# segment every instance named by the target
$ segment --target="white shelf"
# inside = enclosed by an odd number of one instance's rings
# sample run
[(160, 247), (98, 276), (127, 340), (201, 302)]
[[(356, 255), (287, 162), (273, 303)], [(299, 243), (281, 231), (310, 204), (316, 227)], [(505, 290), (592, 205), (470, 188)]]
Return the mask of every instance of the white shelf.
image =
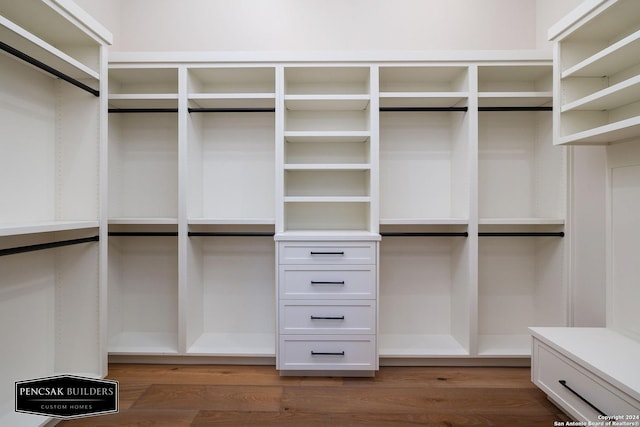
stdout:
[(640, 57), (640, 30), (639, 30), (619, 41), (604, 49), (599, 51), (594, 55), (568, 68), (561, 73), (561, 79), (572, 77), (598, 77), (611, 75), (623, 70), (627, 69), (637, 63), (637, 58)]
[(550, 106), (553, 98), (552, 91), (547, 91), (545, 92), (480, 92), (478, 95), (478, 103), (480, 107), (535, 107)]
[(109, 354), (127, 355), (133, 354), (138, 355), (142, 354), (147, 355), (158, 355), (177, 354), (177, 334), (173, 333), (147, 332), (124, 332), (110, 338), (108, 348)]
[(112, 225), (173, 225), (178, 224), (178, 218), (145, 218), (141, 217), (139, 218), (109, 218), (108, 223)]
[(194, 107), (207, 108), (275, 108), (275, 93), (244, 93), (240, 94), (234, 93), (196, 93), (194, 94), (189, 94), (188, 99), (194, 104)]
[(275, 224), (275, 218), (198, 218), (194, 217), (187, 220), (188, 224), (191, 225), (271, 225)]
[(640, 115), (624, 120), (576, 133), (561, 137), (558, 144), (607, 144), (637, 137), (640, 135)]
[(380, 218), (380, 225), (467, 225), (469, 222), (469, 218)]
[(178, 94), (109, 94), (109, 104), (110, 108), (124, 109), (133, 108), (172, 108), (178, 109)]
[(285, 131), (284, 135), (287, 142), (307, 142), (311, 143), (314, 142), (318, 143), (335, 141), (338, 140), (346, 142), (366, 142), (371, 136), (371, 131)]
[(293, 171), (297, 170), (304, 171), (306, 170), (311, 171), (329, 171), (333, 170), (356, 171), (366, 171), (371, 169), (371, 165), (367, 164), (285, 164), (284, 169)]
[(611, 110), (634, 102), (640, 98), (640, 74), (634, 77), (604, 89), (572, 102), (563, 105), (561, 112), (565, 112), (577, 110)]
[(96, 221), (44, 221), (40, 222), (23, 224), (0, 224), (0, 236), (9, 236), (26, 234), (51, 232), (77, 230), (81, 229), (98, 228), (100, 222)]
[(380, 92), (380, 107), (408, 107), (445, 108), (462, 106), (466, 106), (467, 100), (469, 95), (468, 92), (416, 92), (412, 93), (398, 92)]
[(531, 357), (531, 337), (527, 334), (517, 334), (509, 335), (505, 334), (503, 335), (479, 335), (478, 340), (478, 356), (487, 357)]
[(324, 94), (322, 95), (285, 95), (285, 107), (290, 110), (330, 110), (334, 111), (363, 110), (367, 108), (370, 102), (370, 95), (332, 95)]
[(338, 240), (343, 241), (347, 241), (351, 240), (355, 241), (359, 241), (363, 240), (368, 241), (372, 240), (376, 241), (382, 239), (378, 233), (374, 233), (364, 230), (341, 230), (338, 229), (334, 230), (291, 230), (275, 234), (275, 241), (282, 240), (315, 241), (334, 241)]
[(204, 333), (188, 348), (187, 353), (191, 355), (221, 356), (238, 357), (275, 357), (275, 334), (243, 333)]
[(564, 225), (565, 221), (563, 218), (480, 218), (478, 223), (481, 225)]
[(397, 358), (449, 357), (460, 357), (469, 356), (469, 352), (451, 335), (427, 335), (409, 334), (401, 335), (379, 334), (379, 351), (380, 357)]
[[(36, 36), (3, 16), (0, 16), (0, 38), (4, 43), (69, 76), (76, 79), (90, 79), (96, 81), (99, 79), (99, 72), (89, 67)], [(96, 43), (96, 50), (98, 46)]]

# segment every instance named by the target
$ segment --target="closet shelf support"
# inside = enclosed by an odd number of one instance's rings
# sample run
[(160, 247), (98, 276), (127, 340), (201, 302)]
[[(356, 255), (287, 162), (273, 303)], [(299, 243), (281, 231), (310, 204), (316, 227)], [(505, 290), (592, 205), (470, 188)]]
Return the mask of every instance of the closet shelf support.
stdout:
[(0, 48), (10, 54), (34, 66), (79, 88), (88, 92), (97, 97), (101, 96), (99, 90), (94, 89), (87, 85), (36, 59), (0, 41)]

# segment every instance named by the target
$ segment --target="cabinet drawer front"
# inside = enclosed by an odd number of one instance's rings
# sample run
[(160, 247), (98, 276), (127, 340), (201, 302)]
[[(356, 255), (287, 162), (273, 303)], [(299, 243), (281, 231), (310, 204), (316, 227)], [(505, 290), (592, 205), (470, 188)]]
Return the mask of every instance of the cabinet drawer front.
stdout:
[(280, 242), (279, 259), (280, 264), (329, 264), (333, 265), (340, 264), (375, 264), (376, 260), (376, 247), (375, 243), (369, 242)]
[(285, 267), (281, 266), (279, 273), (279, 294), (281, 299), (313, 299), (317, 298), (328, 299), (376, 299), (376, 272), (373, 266), (352, 267), (340, 266), (333, 266), (329, 268), (322, 268), (289, 266)]
[(534, 383), (540, 387), (554, 400), (567, 409), (569, 413), (584, 421), (598, 421), (599, 412), (594, 407), (610, 416), (639, 414), (640, 407), (635, 407), (630, 397), (551, 348), (535, 340), (534, 345), (534, 356), (533, 377)]
[(280, 322), (280, 333), (287, 334), (371, 334), (375, 333), (376, 319), (376, 309), (374, 301), (366, 302), (336, 302), (330, 301), (284, 301), (280, 303)]
[(374, 335), (340, 337), (336, 336), (326, 336), (280, 335), (279, 352), (279, 369), (302, 370), (376, 370), (376, 344)]

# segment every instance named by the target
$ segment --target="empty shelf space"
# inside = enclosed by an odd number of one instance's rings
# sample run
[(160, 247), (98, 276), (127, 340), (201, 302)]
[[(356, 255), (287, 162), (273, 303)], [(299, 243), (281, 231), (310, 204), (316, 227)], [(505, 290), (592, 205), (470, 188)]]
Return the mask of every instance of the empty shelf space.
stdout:
[(275, 333), (233, 333), (204, 333), (188, 348), (187, 353), (191, 355), (224, 356), (247, 357), (275, 357)]
[(381, 358), (388, 357), (407, 358), (414, 357), (418, 358), (423, 357), (451, 357), (468, 356), (469, 352), (451, 335), (431, 335), (409, 334), (379, 334), (379, 354)]
[(598, 91), (575, 101), (566, 104), (562, 106), (561, 112), (566, 112), (574, 110), (611, 110), (631, 103), (640, 99), (640, 74), (614, 85)]

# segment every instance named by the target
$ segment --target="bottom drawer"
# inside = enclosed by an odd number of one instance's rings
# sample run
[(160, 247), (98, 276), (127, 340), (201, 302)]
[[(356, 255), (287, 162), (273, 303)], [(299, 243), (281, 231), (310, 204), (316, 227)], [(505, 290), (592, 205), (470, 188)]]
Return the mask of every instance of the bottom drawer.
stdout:
[(280, 370), (377, 370), (377, 356), (375, 335), (326, 336), (320, 335), (309, 336), (301, 335), (281, 335), (279, 345), (279, 356), (278, 365)]
[(561, 406), (571, 415), (583, 421), (598, 422), (604, 420), (606, 416), (621, 416), (639, 414), (640, 409), (632, 404), (633, 399), (569, 359), (534, 339), (532, 381), (548, 394), (551, 399)]

